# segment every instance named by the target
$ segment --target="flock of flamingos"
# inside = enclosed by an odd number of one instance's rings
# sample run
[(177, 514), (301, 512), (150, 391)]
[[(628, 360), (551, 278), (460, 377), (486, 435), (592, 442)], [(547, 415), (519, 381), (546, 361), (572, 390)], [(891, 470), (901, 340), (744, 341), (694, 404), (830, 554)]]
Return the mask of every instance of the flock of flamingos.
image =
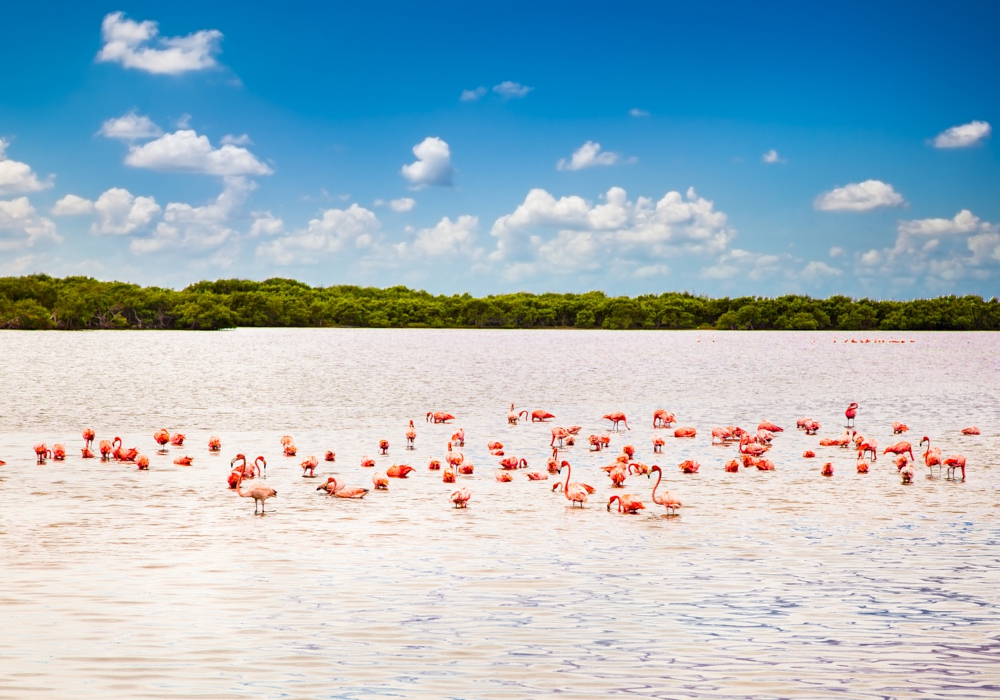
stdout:
[[(766, 456), (777, 433), (784, 429), (765, 419), (752, 433), (735, 426), (722, 426), (711, 429), (711, 444), (738, 444), (739, 459), (730, 459), (725, 465), (725, 472), (738, 472), (740, 468), (770, 471), (776, 467)], [(581, 426), (555, 427), (551, 429), (552, 456), (548, 458), (546, 471), (526, 472), (527, 480), (545, 480), (566, 470), (565, 479), (554, 482), (552, 491), (560, 490), (572, 506), (584, 507), (595, 490), (591, 485), (571, 481), (571, 464), (559, 456), (559, 449), (575, 445)], [(649, 499), (666, 510), (672, 516), (683, 504), (667, 490), (658, 491), (663, 474), (660, 465), (649, 466), (634, 459), (636, 449), (627, 443), (613, 462), (604, 467), (613, 488), (624, 488), (627, 475), (658, 475)], [(262, 455), (250, 463), (242, 453), (233, 458), (226, 484), (240, 496), (254, 499), (255, 510), (264, 513), (264, 503), (278, 494), (265, 483), (267, 462)], [(848, 424), (840, 437), (819, 439), (819, 445), (857, 451), (857, 473), (869, 473), (869, 459), (878, 460), (878, 439), (861, 435), (853, 427), (859, 404), (851, 403), (845, 412)], [(465, 432), (460, 427), (449, 440), (444, 462), (431, 458), (427, 469), (441, 472), (443, 483), (455, 483), (458, 475), (472, 476), (475, 469), (456, 448), (465, 446)], [(138, 470), (149, 470), (150, 460), (136, 448), (124, 448), (120, 437), (99, 441), (100, 460), (135, 464)], [(946, 469), (950, 480), (960, 471), (963, 482), (966, 476), (966, 458), (959, 453), (943, 458), (939, 447), (931, 447), (929, 437), (924, 436), (918, 446), (927, 445), (922, 457), (927, 469)], [(892, 454), (903, 484), (912, 483), (916, 459), (909, 441), (900, 440), (882, 450), (882, 455)], [(525, 459), (505, 455), (503, 443), (492, 441), (487, 446), (493, 456), (500, 458), (495, 478), (500, 482), (513, 482), (512, 472), (529, 466)], [(316, 490), (333, 497), (359, 499), (370, 493), (368, 488), (349, 486), (336, 476), (330, 476)], [(415, 469), (407, 464), (394, 464), (384, 472), (374, 471), (371, 482), (376, 490), (388, 490), (390, 478), (404, 479)], [(611, 495), (606, 507), (609, 512), (614, 504), (619, 513), (635, 514), (646, 507), (636, 495), (625, 493)], [(547, 423), (556, 417), (545, 411), (516, 411), (512, 403), (507, 416), (508, 425), (517, 425), (520, 420)], [(34, 448), (38, 463), (66, 460), (65, 445), (37, 443)], [(152, 436), (163, 452), (167, 445), (184, 446), (185, 435), (160, 429)], [(653, 428), (670, 429), (676, 422), (675, 415), (665, 410), (654, 411)], [(599, 452), (610, 446), (611, 436), (607, 433), (588, 436), (589, 450)], [(455, 508), (465, 508), (472, 497), (469, 488), (460, 488), (449, 495)], [(615, 432), (630, 429), (624, 412), (604, 414)], [(82, 458), (96, 458), (93, 448), (96, 433), (88, 428), (81, 433), (86, 445), (82, 449)], [(815, 436), (822, 426), (812, 418), (799, 418), (797, 428)], [(314, 477), (320, 461), (313, 455), (302, 461), (303, 477)], [(427, 412), (426, 420), (435, 424), (448, 424), (456, 418), (445, 412)], [(296, 457), (297, 449), (292, 438), (286, 435), (280, 440), (285, 457)], [(412, 419), (405, 433), (407, 450), (414, 449), (417, 435)], [(698, 432), (693, 427), (676, 427), (674, 438), (695, 438)], [(701, 465), (695, 460), (685, 460), (678, 465), (682, 473), (696, 473)], [(219, 437), (211, 436), (208, 443), (208, 451), (218, 453), (223, 449)], [(653, 438), (653, 453), (661, 453), (666, 441), (658, 436)], [(173, 460), (176, 465), (190, 466), (195, 458), (184, 455)], [(893, 423), (893, 435), (902, 435), (910, 429), (903, 423)], [(832, 462), (826, 462), (821, 469), (822, 476), (833, 476)], [(361, 461), (361, 467), (375, 467), (375, 459), (366, 455)], [(388, 455), (389, 440), (379, 440), (379, 453)], [(972, 425), (960, 431), (965, 435), (980, 435), (979, 429)], [(324, 461), (335, 462), (334, 451), (326, 451)], [(815, 453), (808, 449), (802, 457), (815, 458)], [(247, 490), (242, 489), (244, 481), (253, 482)]]

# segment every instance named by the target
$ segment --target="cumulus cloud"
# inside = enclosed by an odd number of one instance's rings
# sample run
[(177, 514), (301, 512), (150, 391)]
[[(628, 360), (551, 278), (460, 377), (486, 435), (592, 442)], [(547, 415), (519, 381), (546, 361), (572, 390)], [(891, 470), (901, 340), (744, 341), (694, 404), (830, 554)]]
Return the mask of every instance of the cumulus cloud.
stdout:
[(372, 211), (359, 206), (355, 203), (346, 209), (326, 209), (320, 218), (311, 220), (305, 230), (297, 231), (277, 238), (270, 242), (258, 245), (257, 256), (283, 265), (316, 263), (325, 257), (351, 248), (360, 249), (371, 247), (380, 229), (380, 222)]
[(942, 132), (935, 137), (932, 143), (937, 148), (959, 148), (968, 147), (978, 144), (990, 135), (992, 128), (988, 122), (975, 120), (969, 123), (952, 127)]
[(67, 194), (56, 202), (50, 213), (56, 216), (71, 216), (92, 214), (94, 210), (94, 204), (91, 200), (72, 194)]
[(193, 130), (179, 130), (139, 146), (131, 146), (124, 162), (129, 166), (160, 171), (199, 173), (222, 176), (269, 175), (274, 171), (259, 160), (247, 149), (229, 144), (214, 149), (206, 136), (200, 136)]
[(393, 211), (403, 213), (413, 210), (416, 204), (416, 200), (409, 198), (400, 198), (387, 201), (380, 199), (376, 199), (374, 203), (375, 206), (387, 206)]
[(0, 194), (7, 194), (31, 192), (42, 190), (52, 186), (52, 180), (51, 176), (47, 181), (40, 181), (28, 164), (7, 158), (6, 151), (9, 145), (7, 140), (0, 138)]
[(126, 18), (123, 12), (115, 12), (107, 14), (102, 23), (102, 39), (104, 43), (97, 56), (97, 61), (120, 63), (123, 67), (141, 70), (149, 73), (175, 75), (215, 67), (217, 63), (214, 57), (220, 50), (219, 45), (223, 36), (218, 30), (204, 30), (180, 37), (159, 37), (158, 23), (150, 21), (137, 22)]
[[(239, 234), (229, 226), (230, 219), (257, 184), (242, 177), (229, 176), (224, 178), (223, 192), (213, 201), (207, 205), (196, 207), (186, 203), (169, 203), (164, 210), (162, 221), (158, 223), (152, 236), (147, 238), (134, 238), (129, 245), (130, 251), (137, 255), (182, 248), (200, 251), (217, 248), (236, 239)], [(225, 262), (224, 258), (215, 258), (220, 262)]]
[(434, 227), (421, 229), (417, 232), (415, 240), (411, 248), (419, 254), (427, 256), (441, 256), (461, 253), (472, 254), (479, 222), (477, 217), (468, 215), (461, 215), (453, 222), (448, 216), (444, 217)]
[(803, 278), (812, 279), (834, 276), (838, 276), (842, 274), (842, 270), (831, 266), (826, 263), (819, 261), (811, 261), (803, 268), (800, 274)]
[(433, 185), (451, 187), (454, 170), (451, 164), (451, 157), (449, 145), (439, 137), (427, 137), (420, 143), (414, 146), (412, 150), (417, 159), (414, 163), (402, 166), (401, 173), (403, 177), (410, 181), (413, 189), (420, 189)]
[(829, 257), (837, 257), (842, 256), (846, 253), (843, 248), (836, 246), (830, 248), (829, 253)]
[(574, 171), (591, 167), (613, 165), (621, 160), (620, 154), (614, 152), (602, 151), (600, 143), (588, 141), (573, 153), (570, 160), (560, 159), (557, 163), (557, 169)]
[(632, 108), (634, 109), (629, 110), (629, 115), (633, 117), (646, 117), (650, 116), (650, 112), (646, 110), (637, 108)]
[(460, 96), (460, 101), (477, 101), (486, 94), (487, 90), (484, 86), (480, 86), (474, 89), (469, 89), (463, 90)]
[(878, 180), (869, 179), (860, 183), (853, 183), (822, 194), (814, 202), (815, 208), (824, 211), (869, 211), (876, 208), (900, 206), (905, 203), (903, 198), (891, 185)]
[(763, 162), (769, 164), (781, 163), (785, 162), (785, 159), (781, 158), (778, 152), (774, 149), (771, 149), (763, 154), (762, 159)]
[(111, 188), (100, 195), (92, 207), (97, 217), (90, 230), (94, 234), (128, 235), (146, 226), (163, 211), (153, 197), (133, 196), (128, 190), (121, 188)]
[(98, 133), (104, 137), (130, 141), (157, 137), (163, 135), (163, 130), (147, 116), (138, 114), (134, 110), (122, 116), (106, 120)]
[(983, 222), (968, 210), (964, 208), (951, 219), (933, 218), (905, 221), (901, 221), (898, 226), (899, 234), (916, 235), (939, 235), (971, 233), (984, 228), (990, 229), (993, 225)]
[(771, 254), (762, 254), (734, 248), (723, 252), (715, 264), (702, 268), (700, 275), (703, 279), (727, 281), (744, 276), (752, 280), (757, 281), (776, 275), (782, 270), (782, 263), (787, 263), (787, 256), (782, 256)]
[(274, 217), (270, 211), (263, 212), (253, 212), (254, 220), (249, 230), (249, 236), (255, 237), (263, 235), (270, 236), (274, 236), (283, 233), (284, 229), (284, 222), (279, 218)]
[(493, 92), (505, 99), (522, 98), (535, 88), (525, 86), (513, 81), (504, 81), (492, 87)]
[(247, 133), (238, 136), (229, 134), (223, 136), (220, 142), (224, 145), (234, 145), (239, 146), (251, 144), (253, 143)]
[(57, 234), (55, 225), (51, 220), (39, 216), (27, 198), (23, 196), (12, 200), (0, 200), (0, 251), (14, 250), (26, 246), (31, 246), (36, 242), (42, 240), (50, 240), (58, 243), (62, 238)]

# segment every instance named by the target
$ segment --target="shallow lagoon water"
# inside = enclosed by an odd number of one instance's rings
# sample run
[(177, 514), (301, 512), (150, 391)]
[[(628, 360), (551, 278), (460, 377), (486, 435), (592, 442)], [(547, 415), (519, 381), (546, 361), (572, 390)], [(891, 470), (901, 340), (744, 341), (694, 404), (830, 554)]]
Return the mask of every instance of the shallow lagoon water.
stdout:
[[(0, 333), (0, 492), (4, 496), (0, 522), (0, 697), (398, 698), (655, 697), (987, 697), (1000, 695), (1000, 508), (999, 460), (1000, 338), (997, 334), (906, 334), (394, 330), (360, 329), (243, 329), (233, 332)], [(489, 439), (543, 472), (551, 425), (505, 425), (511, 402), (556, 413), (556, 425), (582, 424), (582, 436), (607, 430), (602, 413), (626, 411), (632, 430), (613, 434), (611, 452), (590, 454), (583, 443), (564, 452), (576, 479), (598, 487), (585, 509), (572, 509), (549, 481), (497, 483)], [(907, 422), (914, 445), (926, 434), (947, 454), (960, 451), (970, 459), (966, 483), (930, 478), (920, 462), (914, 485), (902, 486), (889, 458), (880, 458), (868, 475), (856, 475), (853, 456), (794, 430), (795, 419), (808, 414), (824, 424), (819, 437), (840, 434), (848, 402), (859, 402), (858, 430), (890, 444), (892, 420)], [(640, 496), (648, 509), (633, 517), (605, 511), (611, 483), (600, 469), (628, 442), (645, 463), (665, 466), (664, 484), (685, 503), (678, 517), (668, 517), (649, 500), (650, 479), (630, 476), (623, 491)], [(749, 428), (766, 418), (786, 427), (770, 453), (776, 472), (722, 471), (735, 449), (709, 446), (711, 427), (732, 423)], [(325, 498), (314, 489), (328, 473), (367, 488), (373, 470), (359, 467), (361, 455), (375, 455), (380, 437), (392, 443), (377, 469), (408, 461), (418, 471), (359, 502)], [(267, 456), (269, 485), (279, 491), (262, 518), (224, 485), (235, 453)], [(450, 486), (425, 467), (459, 426), (477, 474), (459, 479), (474, 495), (466, 511), (449, 508)], [(78, 458), (83, 427), (139, 447), (152, 461), (151, 471)], [(700, 433), (693, 441), (650, 428), (654, 408), (666, 408)], [(66, 443), (68, 461), (37, 466), (30, 446), (38, 441)], [(186, 446), (158, 453), (151, 434), (160, 426), (187, 434)], [(301, 478), (300, 460), (335, 449), (336, 464), (321, 463), (315, 480)], [(454, 426), (429, 425), (422, 416), (433, 409), (456, 414)], [(294, 435), (299, 457), (280, 457), (279, 437)], [(683, 476), (675, 465), (691, 457), (701, 461), (700, 473)], [(417, 424), (416, 450), (403, 450), (406, 423)], [(849, 338), (904, 339), (904, 343), (843, 344)], [(222, 455), (209, 455), (205, 445), (212, 434), (222, 437)], [(667, 437), (663, 456), (650, 453), (654, 434)], [(171, 464), (180, 453), (195, 457), (191, 468)], [(818, 475), (824, 460), (836, 466), (832, 479)], [(959, 434), (970, 423), (983, 430), (977, 438)]]

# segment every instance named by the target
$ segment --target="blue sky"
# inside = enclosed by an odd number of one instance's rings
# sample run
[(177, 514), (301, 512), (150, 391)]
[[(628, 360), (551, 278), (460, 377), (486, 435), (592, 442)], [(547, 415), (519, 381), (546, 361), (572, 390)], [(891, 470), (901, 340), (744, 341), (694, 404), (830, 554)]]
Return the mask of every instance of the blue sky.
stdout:
[(679, 289), (714, 295), (802, 293), (907, 298), (949, 293), (996, 294), (1000, 263), (1000, 179), (993, 128), (998, 116), (1000, 6), (983, 2), (697, 3), (283, 3), (280, 7), (241, 3), (141, 2), (115, 5), (81, 2), (55, 10), (31, 2), (8, 6), (0, 38), (0, 274), (78, 274), (178, 287), (203, 278), (287, 276), (315, 284), (406, 284), (435, 292), (586, 291), (635, 294)]

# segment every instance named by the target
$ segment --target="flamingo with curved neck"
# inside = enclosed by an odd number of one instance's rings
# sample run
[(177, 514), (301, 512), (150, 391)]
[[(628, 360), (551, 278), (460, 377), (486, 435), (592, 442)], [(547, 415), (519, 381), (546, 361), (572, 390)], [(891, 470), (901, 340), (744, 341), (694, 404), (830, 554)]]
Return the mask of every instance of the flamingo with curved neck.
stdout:
[(588, 491), (582, 484), (574, 483), (570, 483), (571, 471), (571, 466), (569, 462), (564, 460), (562, 463), (559, 472), (564, 466), (567, 470), (567, 475), (562, 489), (565, 496), (571, 503), (571, 507), (579, 504), (582, 508), (587, 501), (588, 495)]
[(648, 478), (652, 476), (653, 472), (658, 473), (658, 479), (652, 490), (651, 498), (653, 502), (666, 508), (668, 515), (675, 514), (676, 509), (681, 507), (682, 503), (673, 496), (669, 491), (665, 491), (660, 496), (656, 493), (662, 479), (662, 469), (657, 465), (653, 465), (650, 469)]

